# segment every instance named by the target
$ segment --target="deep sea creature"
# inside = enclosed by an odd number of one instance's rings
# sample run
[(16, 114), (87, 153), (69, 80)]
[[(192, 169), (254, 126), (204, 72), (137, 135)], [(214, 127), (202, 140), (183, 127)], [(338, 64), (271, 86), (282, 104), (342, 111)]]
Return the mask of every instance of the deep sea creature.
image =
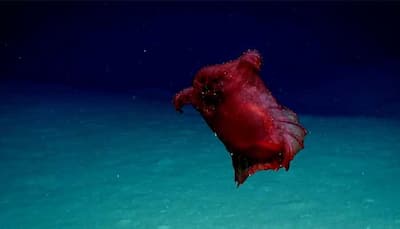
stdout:
[(299, 122), (296, 114), (289, 109), (279, 104), (265, 85), (259, 75), (262, 62), (260, 54), (254, 50), (249, 50), (235, 60), (222, 64), (204, 67), (198, 71), (194, 78), (192, 87), (184, 89), (175, 95), (173, 103), (177, 111), (182, 112), (182, 107), (187, 104), (191, 104), (202, 116), (210, 128), (223, 143), (231, 156), (235, 173), (235, 181), (239, 187), (250, 175), (260, 170), (277, 170), (283, 167), (288, 171), (291, 160), (304, 146), (306, 131)]

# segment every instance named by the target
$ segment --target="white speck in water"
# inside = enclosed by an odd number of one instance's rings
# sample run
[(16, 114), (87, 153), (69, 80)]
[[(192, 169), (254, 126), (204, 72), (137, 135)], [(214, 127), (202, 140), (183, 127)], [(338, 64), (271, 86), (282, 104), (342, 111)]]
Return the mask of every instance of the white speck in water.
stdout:
[(116, 176), (117, 180), (118, 179), (120, 178), (120, 174), (118, 173)]
[(147, 49), (144, 49), (143, 52), (146, 53), (147, 51)]

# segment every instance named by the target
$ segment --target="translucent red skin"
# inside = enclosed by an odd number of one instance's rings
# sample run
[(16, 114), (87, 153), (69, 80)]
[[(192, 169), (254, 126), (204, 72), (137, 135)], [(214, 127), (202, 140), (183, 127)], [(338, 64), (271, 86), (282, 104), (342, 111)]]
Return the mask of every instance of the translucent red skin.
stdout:
[(296, 114), (287, 108), (278, 104), (259, 76), (261, 65), (261, 56), (256, 50), (246, 52), (237, 59), (223, 64), (203, 67), (196, 75), (193, 81), (193, 86), (185, 89), (176, 94), (173, 101), (176, 110), (182, 113), (182, 107), (187, 104), (191, 104), (200, 113), (211, 129), (223, 143), (231, 155), (235, 174), (235, 180), (238, 186), (244, 182), (248, 177), (258, 171), (271, 169), (276, 170), (283, 167), (289, 169), (290, 162), (293, 158), (304, 146), (304, 139), (307, 131), (300, 125)]

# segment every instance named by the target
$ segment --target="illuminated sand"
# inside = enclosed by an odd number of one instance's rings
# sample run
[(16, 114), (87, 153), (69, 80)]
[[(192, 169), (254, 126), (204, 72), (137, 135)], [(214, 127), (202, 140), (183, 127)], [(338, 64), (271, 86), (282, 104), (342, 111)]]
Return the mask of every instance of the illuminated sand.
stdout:
[(1, 228), (172, 228), (390, 228), (400, 228), (400, 155), (400, 121), (391, 119), (352, 117), (314, 117), (300, 114), (301, 121), (310, 132), (306, 139), (306, 147), (294, 159), (288, 172), (260, 172), (251, 177), (238, 190), (235, 186), (230, 158), (224, 148), (193, 109), (186, 109), (186, 115), (176, 114), (168, 99), (164, 101), (147, 100), (137, 95), (102, 95), (94, 93), (72, 92), (61, 88), (20, 92), (9, 89), (1, 100), (0, 124), (2, 132), (0, 139), (0, 216)]

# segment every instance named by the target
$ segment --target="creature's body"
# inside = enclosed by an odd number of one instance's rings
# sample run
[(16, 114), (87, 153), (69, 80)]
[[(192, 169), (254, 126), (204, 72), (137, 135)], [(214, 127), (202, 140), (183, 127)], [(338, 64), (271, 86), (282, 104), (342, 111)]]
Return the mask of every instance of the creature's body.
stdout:
[(302, 149), (306, 130), (299, 124), (296, 114), (287, 108), (278, 104), (264, 84), (259, 75), (261, 67), (261, 57), (257, 51), (248, 51), (236, 60), (226, 63), (202, 68), (195, 76), (192, 87), (187, 88), (176, 94), (173, 100), (176, 110), (181, 112), (184, 104), (192, 104), (194, 108), (198, 110), (212, 130), (224, 144), (231, 155), (235, 172), (235, 180), (238, 185), (242, 184), (248, 176), (259, 170), (266, 170), (270, 169), (277, 170), (282, 167), (289, 169), (290, 162), (298, 151)]

